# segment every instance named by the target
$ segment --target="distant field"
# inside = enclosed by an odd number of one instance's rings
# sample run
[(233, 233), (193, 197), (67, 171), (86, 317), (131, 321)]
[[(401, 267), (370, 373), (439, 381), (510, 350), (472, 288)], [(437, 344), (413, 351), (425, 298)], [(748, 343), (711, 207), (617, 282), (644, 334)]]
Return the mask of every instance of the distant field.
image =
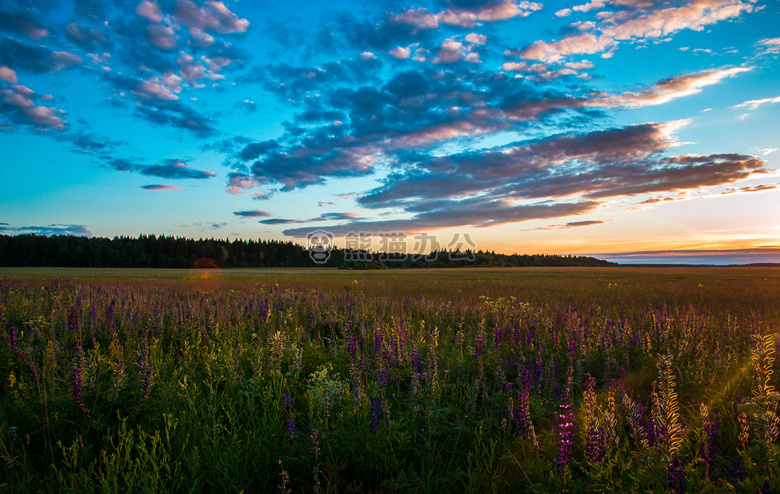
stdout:
[(0, 382), (0, 490), (11, 492), (274, 492), (283, 485), (295, 492), (572, 492), (680, 492), (780, 492), (777, 406), (780, 369), (774, 357), (780, 337), (780, 268), (700, 267), (652, 267), (566, 268), (359, 270), (306, 269), (166, 270), (144, 269), (0, 268)]

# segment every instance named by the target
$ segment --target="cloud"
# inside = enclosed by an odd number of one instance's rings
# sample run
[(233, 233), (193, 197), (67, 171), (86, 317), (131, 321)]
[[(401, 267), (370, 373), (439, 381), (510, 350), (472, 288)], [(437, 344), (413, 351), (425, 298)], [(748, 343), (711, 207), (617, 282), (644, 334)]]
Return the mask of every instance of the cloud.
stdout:
[[(666, 157), (661, 154), (675, 143), (668, 130), (678, 124), (673, 122), (665, 124), (648, 124), (577, 134), (563, 134), (519, 142), (503, 147), (436, 157), (421, 155), (411, 155), (403, 171), (392, 173), (385, 178), (384, 183), (358, 199), (360, 206), (371, 208), (400, 208), (409, 213), (416, 213), (421, 220), (426, 209), (455, 211), (468, 201), (486, 197), (507, 204), (523, 204), (528, 201), (550, 200), (559, 201), (578, 196), (585, 202), (642, 194), (684, 190), (732, 183), (765, 172), (765, 162), (754, 157), (735, 154)], [(483, 214), (493, 213), (492, 209), (481, 208)], [(486, 216), (482, 220), (486, 222), (494, 218)]]
[(299, 221), (295, 220), (287, 219), (273, 218), (271, 219), (261, 220), (257, 221), (262, 224), (273, 225), (290, 224), (295, 223), (299, 223)]
[(33, 40), (37, 40), (49, 36), (49, 31), (40, 25), (37, 20), (29, 14), (22, 11), (10, 12), (0, 11), (0, 30), (16, 34), (22, 34)]
[(391, 55), (395, 58), (400, 59), (408, 59), (411, 55), (411, 47), (399, 47), (401, 46), (394, 48), (388, 52)]
[(154, 0), (144, 0), (136, 7), (135, 12), (136, 14), (147, 19), (152, 22), (161, 22), (163, 17), (158, 3)]
[(135, 108), (135, 114), (155, 124), (173, 127), (186, 130), (192, 133), (195, 137), (204, 138), (209, 137), (218, 133), (211, 123), (210, 119), (202, 115), (190, 107), (177, 101), (169, 101), (147, 102), (139, 101)]
[(234, 33), (241, 33), (246, 31), (250, 23), (247, 19), (242, 19), (228, 9), (228, 7), (222, 2), (207, 0), (204, 6), (199, 7), (190, 0), (176, 0), (176, 6), (174, 14), (175, 18), (183, 25), (197, 32), (212, 31), (223, 34)]
[(747, 186), (739, 188), (729, 188), (720, 194), (725, 195), (736, 193), (759, 192), (773, 190), (780, 188), (780, 184), (768, 185), (764, 184), (753, 186)]
[(556, 62), (567, 56), (575, 54), (589, 54), (600, 53), (617, 44), (615, 40), (608, 36), (604, 35), (598, 35), (591, 33), (582, 33), (580, 34), (568, 36), (560, 40), (549, 43), (541, 40), (536, 41), (521, 51), (522, 58), (547, 62)]
[(768, 98), (752, 100), (746, 101), (737, 105), (731, 107), (735, 109), (743, 108), (747, 108), (751, 110), (754, 110), (766, 104), (776, 103), (780, 103), (780, 96)]
[(52, 224), (45, 226), (33, 226), (9, 227), (6, 222), (0, 225), (0, 232), (7, 234), (32, 234), (45, 236), (62, 235), (79, 236), (92, 237), (92, 234), (85, 225), (63, 224)]
[(178, 45), (176, 40), (177, 38), (176, 33), (172, 27), (161, 24), (149, 24), (146, 29), (147, 38), (152, 45), (165, 50), (170, 50), (176, 48)]
[(182, 187), (172, 185), (154, 184), (144, 185), (140, 187), (146, 190), (157, 191), (182, 190)]
[(586, 220), (582, 221), (569, 222), (564, 224), (557, 224), (549, 225), (542, 227), (538, 227), (533, 229), (521, 230), (520, 231), (552, 230), (557, 230), (588, 226), (603, 224), (607, 221), (595, 220)]
[(107, 37), (100, 29), (92, 28), (82, 25), (76, 22), (71, 22), (66, 27), (66, 35), (67, 39), (79, 47), (85, 50), (93, 50), (100, 46), (101, 47), (107, 47)]
[(5, 115), (12, 123), (32, 125), (39, 127), (50, 128), (60, 131), (64, 130), (67, 126), (67, 122), (58, 116), (65, 112), (52, 107), (36, 105), (35, 100), (43, 99), (27, 87), (13, 83), (9, 88), (0, 88), (0, 95), (2, 95), (2, 100), (0, 100), (0, 115)]
[[(617, 10), (600, 12), (596, 17), (597, 23), (592, 22), (580, 25), (574, 24), (575, 32), (555, 41), (549, 42), (539, 39), (523, 49), (521, 53), (523, 58), (547, 62), (556, 62), (569, 55), (599, 53), (616, 48), (623, 41), (643, 41), (662, 38), (686, 29), (700, 31), (709, 25), (755, 11), (755, 6), (750, 0), (689, 0), (678, 5), (669, 7), (662, 3), (652, 2), (611, 2)], [(586, 12), (603, 8), (608, 2), (599, 1), (575, 7), (574, 10)]]
[[(523, 205), (507, 205), (503, 202), (482, 198), (460, 201), (446, 201), (439, 203), (434, 207), (428, 207), (423, 211), (406, 220), (360, 221), (319, 227), (337, 236), (343, 236), (351, 232), (370, 232), (374, 233), (391, 231), (412, 233), (459, 226), (481, 227), (532, 220), (583, 214), (590, 212), (598, 207), (598, 203), (590, 201), (574, 203), (559, 203), (555, 204), (539, 203)], [(284, 235), (301, 238), (311, 231), (310, 227), (283, 230)]]
[(467, 44), (457, 41), (455, 37), (451, 37), (446, 39), (440, 43), (435, 57), (431, 62), (435, 64), (451, 63), (463, 60), (476, 63), (482, 63), (478, 52), (473, 51), (474, 47), (480, 43), (473, 42)]
[(143, 175), (169, 179), (207, 179), (216, 176), (215, 172), (194, 169), (190, 167), (182, 160), (170, 159), (164, 160), (162, 164), (154, 165), (137, 164), (123, 158), (116, 158), (107, 162), (105, 166), (121, 172), (135, 172)]
[[(736, 67), (738, 68), (708, 70), (694, 74), (672, 77), (658, 82), (649, 88), (638, 92), (628, 92), (613, 96), (604, 97), (604, 104), (633, 108), (662, 104), (681, 97), (697, 94), (701, 92), (702, 88), (720, 83), (724, 78), (730, 78), (742, 73), (750, 71), (753, 67)], [(748, 106), (755, 102), (747, 102), (734, 107)], [(775, 100), (780, 101), (780, 96)]]
[(780, 36), (775, 38), (765, 38), (760, 40), (757, 44), (762, 50), (758, 55), (765, 55), (776, 54), (780, 53)]
[(251, 189), (261, 184), (259, 180), (246, 173), (230, 172), (228, 175), (228, 191), (230, 194), (237, 195), (243, 191)]
[(16, 72), (8, 67), (0, 66), (0, 80), (15, 84), (18, 82)]
[(246, 218), (267, 217), (272, 215), (268, 211), (255, 210), (249, 210), (247, 211), (238, 211), (233, 213), (233, 214), (242, 218)]
[(0, 38), (0, 64), (17, 71), (26, 71), (39, 74), (48, 73), (54, 73), (67, 68), (79, 65), (84, 61), (78, 55), (63, 51), (53, 51), (43, 46), (31, 46), (11, 38)]

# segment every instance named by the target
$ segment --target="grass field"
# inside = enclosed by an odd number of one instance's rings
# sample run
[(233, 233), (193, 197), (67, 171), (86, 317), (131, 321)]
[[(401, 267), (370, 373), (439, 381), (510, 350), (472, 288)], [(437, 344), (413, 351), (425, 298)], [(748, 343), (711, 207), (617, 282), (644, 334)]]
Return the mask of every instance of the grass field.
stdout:
[(779, 492), (776, 349), (780, 324), (780, 268), (641, 268), (615, 267), (353, 271), (308, 269), (242, 269), (218, 271), (0, 268), (0, 377), (3, 381), (0, 410), (0, 485), (9, 492), (288, 492)]

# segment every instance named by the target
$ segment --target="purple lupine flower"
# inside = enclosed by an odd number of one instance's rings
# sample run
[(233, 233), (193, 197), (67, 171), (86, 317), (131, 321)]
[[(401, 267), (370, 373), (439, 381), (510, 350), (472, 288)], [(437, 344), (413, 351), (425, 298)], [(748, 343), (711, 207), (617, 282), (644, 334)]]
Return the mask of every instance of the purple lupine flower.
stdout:
[(387, 368), (383, 368), (379, 370), (379, 376), (378, 381), (380, 386), (384, 387), (388, 385), (389, 381), (389, 373)]
[(713, 421), (708, 421), (703, 425), (703, 430), (705, 433), (705, 437), (704, 441), (700, 442), (699, 448), (699, 452), (703, 462), (709, 467), (713, 462), (717, 454), (718, 448), (714, 441), (717, 436), (717, 423)]
[(18, 340), (18, 330), (16, 326), (12, 326), (11, 328), (10, 339), (11, 346), (14, 352), (14, 353), (19, 354), (20, 350)]
[(558, 423), (559, 447), (559, 451), (556, 460), (556, 468), (559, 473), (563, 473), (565, 471), (570, 455), (574, 434), (573, 414), (571, 411), (571, 405), (567, 403), (569, 399), (566, 399), (564, 404), (559, 405)]
[(411, 352), (411, 362), (413, 371), (418, 373), (422, 373), (422, 366), (420, 357), (418, 352), (416, 348), (413, 348)]
[(89, 415), (88, 411), (85, 406), (83, 401), (82, 392), (83, 383), (82, 382), (82, 369), (78, 366), (74, 368), (74, 372), (72, 384), (72, 388), (75, 400), (79, 408), (84, 415)]
[(297, 431), (297, 429), (294, 418), (290, 416), (287, 421), (287, 427), (288, 437), (291, 438), (296, 435)]
[(350, 336), (348, 340), (348, 352), (350, 356), (350, 360), (353, 361), (355, 360), (357, 351), (357, 342), (353, 334), (350, 334)]
[(477, 359), (481, 358), (483, 349), (483, 341), (480, 337), (475, 340), (475, 358)]
[(729, 481), (734, 488), (736, 492), (740, 492), (740, 484), (742, 479), (746, 476), (746, 472), (743, 468), (741, 460), (738, 456), (733, 461), (733, 467), (728, 469)]
[(370, 423), (369, 426), (371, 432), (375, 431), (379, 427), (381, 415), (381, 400), (377, 397), (372, 397), (371, 400)]
[(375, 328), (374, 341), (374, 351), (375, 351), (377, 355), (381, 352), (383, 341), (383, 337), (380, 328)]
[(71, 306), (68, 321), (68, 328), (70, 332), (74, 339), (76, 338), (76, 331), (78, 320), (77, 310), (75, 306)]
[(603, 426), (599, 426), (601, 427), (588, 429), (586, 433), (586, 443), (585, 454), (588, 461), (589, 465), (594, 465), (599, 463), (603, 460), (606, 448), (605, 439), (605, 431)]
[(668, 487), (678, 494), (685, 492), (685, 487), (686, 477), (683, 469), (679, 462), (678, 458), (675, 456), (668, 469)]

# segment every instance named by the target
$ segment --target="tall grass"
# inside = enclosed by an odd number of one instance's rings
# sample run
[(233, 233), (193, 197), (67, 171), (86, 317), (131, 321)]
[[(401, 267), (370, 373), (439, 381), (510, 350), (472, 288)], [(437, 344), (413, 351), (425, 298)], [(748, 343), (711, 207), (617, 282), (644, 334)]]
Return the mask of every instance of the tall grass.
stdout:
[(0, 279), (0, 404), (0, 485), (8, 492), (54, 491), (79, 492), (499, 492), (562, 491), (779, 492), (776, 350), (780, 317), (780, 271), (732, 270), (474, 270), (378, 273), (312, 272), (224, 272), (215, 282), (163, 273), (158, 278), (17, 276)]

